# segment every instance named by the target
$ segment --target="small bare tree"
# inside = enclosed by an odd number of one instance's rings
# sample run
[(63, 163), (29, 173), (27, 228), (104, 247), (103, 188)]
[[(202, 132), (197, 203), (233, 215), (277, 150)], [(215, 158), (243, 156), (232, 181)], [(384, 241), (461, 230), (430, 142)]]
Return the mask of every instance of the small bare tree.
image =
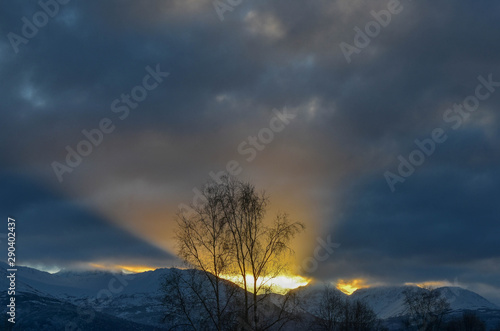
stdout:
[(369, 331), (382, 330), (379, 319), (375, 313), (365, 302), (358, 300), (353, 301), (346, 297), (344, 298), (339, 291), (327, 285), (323, 291), (323, 295), (318, 307), (317, 315), (320, 319), (317, 323), (321, 330), (336, 331)]
[[(486, 324), (477, 316), (475, 312), (471, 311), (464, 311), (462, 315), (455, 318), (447, 322), (443, 329), (443, 330), (448, 331), (486, 331)], [(494, 328), (492, 331), (496, 331)]]
[[(227, 177), (219, 184), (225, 192), (224, 207), (228, 228), (232, 238), (233, 257), (236, 269), (241, 278), (244, 291), (244, 314), (246, 323), (256, 330), (265, 330), (275, 325), (276, 321), (265, 324), (263, 320), (259, 321), (259, 305), (266, 300), (267, 296), (272, 290), (272, 280), (281, 274), (287, 271), (287, 263), (289, 255), (294, 252), (288, 245), (296, 234), (304, 229), (304, 224), (297, 222), (291, 222), (286, 214), (280, 214), (276, 216), (271, 226), (264, 223), (268, 198), (263, 194), (258, 194), (253, 185)], [(249, 279), (253, 284), (248, 284)]]
[(219, 302), (224, 303), (224, 307), (217, 316), (217, 304), (216, 294), (211, 286), (209, 281), (204, 272), (197, 269), (191, 269), (183, 270), (172, 268), (163, 281), (161, 285), (161, 289), (164, 294), (163, 299), (163, 303), (166, 308), (165, 316), (163, 320), (171, 330), (234, 330), (237, 326), (239, 322), (238, 317), (240, 313), (237, 300), (238, 288), (233, 284), (227, 281), (221, 280), (223, 285), (219, 295)]
[(441, 325), (444, 314), (449, 310), (450, 305), (445, 298), (441, 297), (440, 293), (435, 289), (428, 287), (422, 288), (409, 288), (404, 291), (405, 298), (406, 312), (408, 315), (407, 326), (415, 328), (420, 331), (438, 330)]
[(232, 247), (230, 233), (228, 229), (228, 224), (224, 209), (224, 194), (223, 187), (211, 184), (205, 187), (203, 194), (204, 203), (200, 205), (192, 205), (190, 213), (179, 213), (178, 218), (178, 229), (176, 236), (179, 248), (178, 253), (180, 258), (184, 260), (188, 266), (201, 271), (202, 279), (193, 276), (188, 279), (181, 278), (170, 284), (183, 283), (192, 293), (209, 317), (209, 321), (215, 330), (222, 330), (227, 329), (226, 321), (231, 319), (226, 315), (234, 313), (234, 297), (237, 289), (226, 286), (227, 282), (220, 277), (231, 272), (232, 256)]
[(346, 306), (345, 308), (348, 313), (349, 318), (343, 324), (342, 330), (357, 331), (379, 330), (379, 325), (377, 317), (373, 310), (365, 303), (361, 300), (357, 300), (353, 302), (346, 302)]
[(329, 285), (326, 285), (321, 300), (317, 308), (317, 315), (320, 319), (318, 323), (321, 329), (327, 331), (334, 331), (339, 329), (342, 319), (343, 315), (343, 311), (345, 304), (342, 296), (339, 291), (333, 288)]

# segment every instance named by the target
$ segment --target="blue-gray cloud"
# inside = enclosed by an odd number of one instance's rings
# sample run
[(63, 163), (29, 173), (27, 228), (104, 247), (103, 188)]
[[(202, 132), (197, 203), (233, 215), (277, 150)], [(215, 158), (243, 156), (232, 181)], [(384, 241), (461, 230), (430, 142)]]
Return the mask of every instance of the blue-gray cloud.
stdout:
[[(498, 269), (486, 265), (500, 258), (495, 236), (498, 232), (498, 170), (500, 89), (490, 95), (457, 131), (442, 119), (446, 110), (473, 93), (480, 75), (499, 81), (498, 3), (482, 1), (400, 2), (404, 8), (348, 65), (339, 46), (341, 42), (353, 43), (356, 27), (363, 28), (373, 17), (369, 12), (387, 9), (387, 1), (313, 1), (302, 3), (283, 0), (243, 2), (220, 21), (210, 1), (186, 2), (151, 1), (147, 8), (133, 1), (70, 2), (15, 54), (7, 37), (8, 32), (21, 33), (23, 15), (29, 18), (40, 8), (35, 1), (0, 4), (0, 61), (2, 110), (0, 114), (0, 169), (8, 191), (17, 192), (1, 210), (28, 218), (34, 229), (26, 232), (26, 259), (90, 260), (103, 256), (138, 256), (145, 252), (153, 258), (170, 258), (102, 218), (95, 210), (82, 210), (78, 202), (83, 199), (114, 216), (114, 223), (139, 209), (147, 228), (171, 240), (175, 207), (192, 199), (191, 188), (208, 179), (208, 172), (222, 169), (230, 159), (245, 160), (237, 151), (238, 144), (267, 124), (274, 108), (287, 107), (299, 115), (253, 162), (245, 165), (244, 175), (295, 205), (298, 200), (314, 206), (310, 212), (311, 229), (328, 231), (342, 246), (315, 274), (322, 278), (368, 275), (381, 281), (398, 282), (461, 277), (470, 283), (481, 282), (500, 287)], [(426, 139), (437, 126), (445, 129), (449, 138), (392, 194), (383, 176), (385, 171), (396, 171), (400, 154), (406, 158), (415, 147), (414, 139)], [(80, 131), (94, 129), (105, 116), (117, 127), (60, 185), (51, 167), (52, 161), (64, 162), (67, 146), (75, 147), (84, 137)], [(113, 101), (143, 81), (146, 66), (158, 65), (171, 74), (123, 121), (110, 109)], [(97, 248), (73, 238), (73, 233), (102, 227), (102, 234), (92, 233), (95, 240), (107, 238), (108, 246)], [(57, 223), (59, 232), (50, 232), (34, 220), (39, 218)], [(130, 242), (130, 250), (113, 250)], [(59, 244), (72, 247), (58, 253)], [(135, 225), (129, 218), (126, 229)], [(163, 217), (148, 214), (153, 210)]]

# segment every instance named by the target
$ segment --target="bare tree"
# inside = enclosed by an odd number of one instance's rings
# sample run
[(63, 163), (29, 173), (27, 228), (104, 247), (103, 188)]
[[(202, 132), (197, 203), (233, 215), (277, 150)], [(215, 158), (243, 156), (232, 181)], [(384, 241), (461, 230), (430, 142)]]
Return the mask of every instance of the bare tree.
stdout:
[(408, 315), (407, 326), (415, 328), (420, 331), (438, 330), (441, 325), (444, 314), (448, 311), (450, 306), (446, 299), (441, 297), (440, 293), (435, 289), (430, 288), (409, 288), (404, 291), (405, 299), (406, 311)]
[(317, 323), (321, 330), (336, 331), (358, 331), (381, 330), (380, 322), (375, 313), (366, 303), (360, 300), (351, 301), (348, 297), (344, 298), (339, 291), (330, 286), (326, 286), (321, 301), (318, 306), (317, 315), (320, 319)]
[(464, 328), (465, 331), (486, 331), (486, 326), (484, 322), (473, 312), (469, 311), (467, 311), (462, 314), (462, 320)]
[[(272, 294), (265, 296), (265, 300), (261, 300), (258, 306), (259, 326), (260, 324), (259, 330), (283, 330), (288, 324), (293, 323), (295, 330), (303, 321), (297, 313), (299, 306), (299, 301), (296, 296), (291, 290), (284, 295)], [(239, 319), (239, 326), (241, 331), (252, 331), (257, 329), (250, 323), (254, 320), (252, 319), (248, 322), (242, 318)]]
[(321, 300), (317, 308), (317, 312), (316, 315), (321, 319), (317, 322), (322, 330), (331, 331), (338, 330), (344, 315), (343, 311), (345, 306), (345, 303), (339, 291), (333, 288), (329, 285), (326, 285)]
[(163, 320), (172, 331), (177, 329), (184, 330), (234, 330), (238, 323), (239, 312), (237, 298), (237, 289), (235, 285), (227, 281), (222, 280), (224, 290), (220, 292), (219, 302), (225, 302), (224, 308), (217, 317), (215, 292), (213, 290), (204, 272), (196, 269), (181, 270), (172, 268), (163, 281), (161, 285), (161, 289), (164, 293), (163, 302), (166, 308), (166, 312)]
[[(194, 277), (187, 279), (180, 278), (170, 283), (174, 285), (183, 283), (193, 294), (209, 316), (209, 321), (213, 326), (215, 330), (222, 330), (227, 327), (224, 322), (228, 319), (226, 315), (233, 308), (232, 304), (236, 290), (224, 285), (222, 276), (231, 272), (232, 256), (232, 250), (231, 239), (223, 204), (224, 188), (220, 186), (211, 184), (206, 186), (202, 196), (204, 201), (203, 205), (193, 205), (190, 213), (179, 213), (178, 218), (178, 229), (176, 236), (179, 248), (178, 253), (180, 258), (184, 260), (187, 265), (201, 271), (202, 279)], [(211, 291), (206, 293), (208, 287)], [(199, 286), (200, 282), (204, 286)]]
[(484, 322), (472, 311), (464, 311), (462, 315), (452, 320), (447, 322), (443, 330), (450, 331), (486, 331), (486, 326)]
[[(191, 267), (200, 271), (204, 277), (203, 282), (209, 287), (212, 300), (207, 300), (206, 294), (200, 295), (201, 287), (190, 284), (185, 285), (191, 290), (208, 317), (215, 330), (223, 330), (226, 326), (227, 316), (233, 307), (237, 292), (228, 293), (224, 282), (223, 276), (239, 276), (243, 288), (242, 301), (242, 316), (246, 329), (257, 330), (278, 329), (289, 321), (291, 317), (289, 313), (292, 301), (289, 297), (273, 304), (273, 308), (259, 309), (261, 305), (269, 305), (268, 297), (272, 290), (272, 280), (286, 271), (288, 258), (293, 252), (289, 245), (291, 239), (305, 227), (299, 222), (291, 222), (286, 214), (278, 214), (269, 226), (265, 221), (265, 213), (269, 199), (263, 194), (257, 194), (253, 185), (225, 176), (220, 182), (209, 182), (202, 193), (204, 203), (200, 205), (192, 205), (189, 213), (180, 213), (178, 217), (178, 230), (176, 235), (179, 248), (179, 256)], [(273, 318), (264, 312), (275, 309), (279, 309)], [(169, 283), (174, 285), (182, 283), (182, 279), (171, 279)], [(176, 299), (181, 306), (189, 301)], [(189, 317), (184, 313), (189, 325)], [(194, 278), (186, 280), (193, 282)]]
[(378, 327), (378, 320), (376, 315), (372, 309), (365, 303), (359, 300), (352, 302), (346, 302), (345, 309), (348, 313), (349, 318), (343, 324), (342, 330), (357, 331), (363, 331), (376, 330)]
[(208, 304), (208, 299), (203, 290), (203, 283), (202, 279), (196, 279), (195, 270), (189, 270), (183, 275), (181, 271), (177, 269), (171, 269), (171, 271), (162, 282), (161, 289), (164, 293), (163, 302), (167, 309), (164, 317), (163, 322), (167, 321), (171, 331), (178, 328), (185, 330), (199, 330), (210, 318), (207, 310), (199, 309), (199, 305)]
[[(265, 330), (274, 325), (276, 321), (265, 323), (259, 320), (259, 306), (272, 290), (272, 280), (287, 270), (287, 259), (293, 251), (289, 246), (291, 239), (304, 228), (304, 224), (297, 222), (291, 222), (286, 214), (279, 214), (274, 218), (274, 222), (269, 226), (264, 222), (268, 198), (263, 194), (258, 194), (253, 185), (227, 177), (219, 184), (225, 192), (224, 209), (229, 230), (232, 236), (233, 258), (235, 262), (236, 272), (240, 275), (244, 292), (245, 321), (255, 330)], [(253, 284), (248, 284), (249, 279)]]

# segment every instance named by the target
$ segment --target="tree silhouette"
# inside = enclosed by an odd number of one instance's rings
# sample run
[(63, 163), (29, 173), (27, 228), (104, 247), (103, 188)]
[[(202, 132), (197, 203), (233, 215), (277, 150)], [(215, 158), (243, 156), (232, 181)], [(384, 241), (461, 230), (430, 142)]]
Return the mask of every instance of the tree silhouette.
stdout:
[(367, 304), (360, 300), (352, 301), (347, 298), (343, 298), (339, 291), (328, 285), (324, 289), (322, 297), (317, 310), (317, 316), (321, 319), (316, 322), (320, 330), (335, 331), (360, 331), (381, 330), (380, 322), (375, 313)]
[(449, 331), (486, 331), (486, 325), (474, 312), (470, 311), (464, 311), (462, 315), (446, 323), (444, 330)]
[[(192, 205), (189, 212), (184, 211), (178, 215), (178, 230), (176, 234), (179, 256), (188, 266), (197, 270), (203, 275), (203, 282), (209, 287), (211, 300), (207, 300), (207, 293), (199, 294), (204, 288), (191, 284), (183, 284), (195, 293), (194, 297), (206, 313), (210, 322), (215, 330), (224, 330), (227, 325), (229, 308), (234, 308), (234, 300), (241, 300), (242, 319), (246, 329), (265, 330), (285, 323), (292, 317), (285, 311), (294, 302), (289, 296), (282, 300), (278, 311), (272, 316), (259, 307), (268, 303), (268, 297), (272, 290), (272, 280), (287, 271), (289, 256), (294, 253), (289, 244), (293, 237), (305, 227), (300, 222), (291, 222), (286, 214), (277, 214), (269, 225), (265, 220), (269, 199), (262, 193), (258, 195), (254, 186), (231, 177), (225, 177), (219, 182), (211, 181), (205, 187), (202, 193), (203, 205)], [(222, 277), (227, 275), (239, 276), (243, 292), (240, 299), (237, 291), (228, 294)], [(187, 282), (201, 281), (196, 276), (186, 280), (182, 278), (170, 279), (169, 284), (175, 287)], [(181, 305), (188, 301), (177, 298), (177, 303)], [(170, 291), (173, 293), (184, 294), (179, 291)]]
[(450, 306), (446, 299), (441, 297), (440, 293), (436, 290), (428, 287), (422, 288), (418, 288), (409, 288), (404, 291), (405, 299), (406, 311), (408, 315), (407, 326), (410, 328), (415, 328), (420, 331), (425, 331), (438, 330), (441, 325), (444, 314), (449, 310)]

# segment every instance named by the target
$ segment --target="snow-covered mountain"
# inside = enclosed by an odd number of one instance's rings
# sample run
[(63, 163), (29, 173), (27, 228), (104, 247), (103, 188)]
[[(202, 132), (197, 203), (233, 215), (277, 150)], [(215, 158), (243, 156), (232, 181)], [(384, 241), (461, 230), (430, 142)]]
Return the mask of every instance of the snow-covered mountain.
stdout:
[[(172, 269), (160, 269), (153, 271), (136, 274), (113, 273), (102, 271), (68, 272), (61, 272), (53, 274), (26, 267), (17, 267), (16, 278), (16, 299), (20, 304), (17, 310), (19, 318), (16, 327), (25, 322), (26, 316), (22, 311), (29, 311), (30, 319), (40, 318), (33, 322), (38, 323), (52, 315), (48, 312), (58, 307), (66, 316), (64, 323), (72, 323), (84, 329), (88, 325), (101, 325), (99, 329), (104, 329), (114, 330), (113, 325), (122, 325), (122, 329), (137, 330), (152, 330), (161, 328), (164, 311), (161, 300), (160, 285), (163, 279)], [(7, 288), (8, 284), (6, 265), (0, 264), (0, 287)], [(6, 303), (7, 294), (4, 290), (0, 295), (0, 300)], [(38, 315), (32, 312), (40, 312), (47, 311)], [(55, 326), (49, 323), (47, 329)], [(67, 325), (61, 325), (63, 330)], [(39, 329), (44, 329), (36, 324)]]
[[(94, 295), (101, 289), (111, 287), (120, 287), (120, 293), (128, 294), (133, 293), (153, 293), (158, 291), (160, 279), (169, 273), (170, 269), (159, 269), (142, 273), (132, 274), (115, 273), (104, 271), (60, 272), (52, 274), (27, 267), (18, 266), (16, 276), (16, 287), (22, 292), (44, 293), (55, 297), (66, 298), (89, 296)], [(6, 274), (7, 265), (0, 262), (0, 272), (2, 275)], [(2, 277), (0, 281), (0, 286), (7, 283), (6, 277)]]
[[(342, 300), (354, 301), (359, 300), (364, 302), (371, 308), (390, 330), (400, 330), (403, 317), (406, 313), (405, 308), (405, 296), (404, 292), (407, 290), (418, 291), (428, 291), (425, 289), (414, 286), (382, 286), (359, 289), (349, 296), (337, 290), (332, 289), (338, 294)], [(500, 321), (500, 308), (481, 296), (471, 291), (458, 287), (442, 287), (435, 290), (450, 303), (450, 310), (447, 314), (448, 318), (453, 318), (459, 316), (465, 311), (473, 311), (490, 327), (497, 326)], [(317, 314), (317, 308), (323, 299), (323, 294), (325, 290), (325, 286), (316, 284), (294, 290), (300, 300), (302, 309), (313, 315)]]
[[(351, 294), (350, 298), (353, 300), (361, 300), (368, 304), (378, 316), (382, 319), (399, 316), (403, 314), (405, 309), (404, 301), (405, 299), (404, 291), (410, 288), (407, 286), (396, 286), (392, 287), (376, 287), (360, 289)], [(414, 290), (420, 290), (420, 288), (414, 288)]]
[(441, 296), (445, 298), (450, 304), (451, 310), (467, 310), (490, 309), (499, 309), (500, 307), (492, 303), (483, 297), (471, 291), (458, 287), (442, 287), (437, 289)]
[[(300, 306), (302, 310), (315, 316), (318, 312), (318, 308), (320, 304), (324, 299), (324, 292), (326, 288), (325, 285), (316, 283), (305, 286), (303, 286), (293, 290), (300, 302)], [(349, 298), (346, 294), (335, 288), (329, 288), (337, 294), (343, 299)]]
[[(159, 290), (163, 279), (174, 271), (187, 272), (179, 269), (162, 269), (134, 274), (113, 273), (105, 271), (61, 272), (53, 274), (26, 267), (19, 267), (16, 276), (16, 299), (18, 303), (17, 311), (19, 324), (15, 328), (45, 330), (64, 329), (72, 322), (83, 330), (95, 329), (97, 325), (99, 330), (133, 330), (161, 330), (165, 328), (164, 317), (165, 309), (162, 303), (163, 293)], [(349, 296), (333, 288), (344, 300), (361, 300), (367, 303), (381, 319), (394, 319), (404, 314), (404, 291), (411, 287), (405, 286), (397, 287), (375, 287), (358, 290)], [(450, 304), (451, 310), (457, 314), (465, 310), (474, 310), (485, 316), (492, 316), (500, 319), (500, 308), (474, 292), (458, 287), (442, 287), (437, 290)], [(323, 299), (324, 285), (312, 284), (293, 291), (301, 304), (298, 309), (303, 318), (314, 321), (317, 315), (317, 308)], [(7, 268), (6, 263), (0, 263), (0, 288), (8, 289)], [(282, 297), (278, 294), (274, 294), (269, 297), (268, 308), (271, 312), (278, 305)], [(8, 300), (6, 291), (1, 291), (0, 302)], [(1, 314), (5, 315), (6, 305), (2, 304)], [(412, 290), (425, 290), (413, 286)], [(228, 281), (226, 286), (235, 286)], [(91, 311), (90, 306), (96, 310)]]
[[(165, 330), (177, 323), (175, 316), (165, 319), (167, 309), (163, 304), (164, 294), (161, 290), (161, 285), (166, 277), (176, 272), (189, 277), (193, 276), (192, 270), (182, 270), (173, 268), (156, 270), (133, 274), (116, 273), (105, 271), (60, 272), (53, 274), (26, 267), (18, 266), (16, 276), (16, 299), (18, 303), (16, 329), (23, 330), (138, 330)], [(274, 295), (262, 302), (265, 311), (271, 314), (279, 311), (280, 295)], [(0, 287), (8, 289), (7, 265), (0, 262)], [(243, 290), (229, 281), (223, 281), (221, 290), (232, 289), (241, 294)], [(204, 311), (201, 307), (191, 307), (192, 315), (200, 317)], [(7, 292), (3, 290), (0, 294), (0, 302), (8, 302)], [(2, 305), (1, 313), (5, 315), (6, 305)], [(196, 271), (194, 275), (201, 275)]]
[[(425, 289), (407, 286), (400, 286), (398, 287), (376, 287), (361, 289), (354, 292), (350, 297), (356, 300), (361, 300), (367, 303), (375, 312), (379, 317), (383, 319), (400, 316), (404, 313), (404, 302), (405, 298), (404, 291), (410, 288), (415, 291), (426, 291)], [(437, 289), (438, 293), (450, 303), (450, 310), (477, 310), (482, 308), (491, 309), (500, 309), (499, 307), (477, 294), (468, 290), (458, 287), (442, 287)]]

